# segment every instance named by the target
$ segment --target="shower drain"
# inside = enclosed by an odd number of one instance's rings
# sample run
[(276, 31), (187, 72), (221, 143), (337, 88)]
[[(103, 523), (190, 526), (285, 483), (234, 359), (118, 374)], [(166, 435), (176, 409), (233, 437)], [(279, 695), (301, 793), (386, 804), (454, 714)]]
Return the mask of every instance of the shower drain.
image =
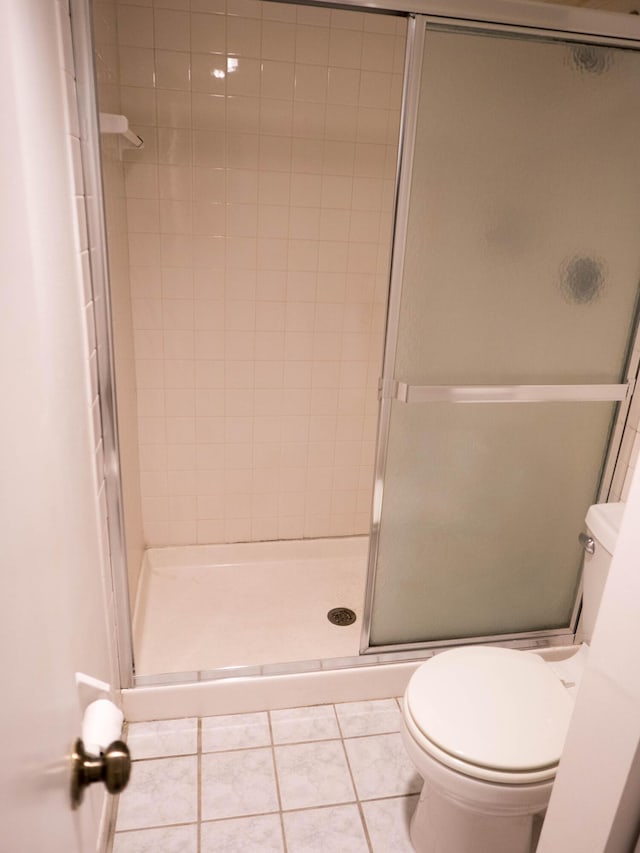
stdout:
[(347, 626), (353, 624), (356, 620), (356, 615), (354, 611), (345, 607), (338, 607), (330, 610), (327, 615), (328, 620), (333, 624), (339, 626)]

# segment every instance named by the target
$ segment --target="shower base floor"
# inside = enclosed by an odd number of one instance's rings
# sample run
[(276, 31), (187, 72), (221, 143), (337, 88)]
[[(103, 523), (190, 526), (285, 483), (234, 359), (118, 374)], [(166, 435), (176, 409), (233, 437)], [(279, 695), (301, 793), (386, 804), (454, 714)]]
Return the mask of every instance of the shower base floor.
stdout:
[[(134, 616), (134, 648), (137, 674), (146, 675), (322, 659), (357, 655), (359, 650), (368, 550), (368, 536), (342, 538), (159, 548), (146, 550)], [(329, 609), (346, 606), (356, 612), (357, 622), (348, 626), (333, 626), (326, 617)]]

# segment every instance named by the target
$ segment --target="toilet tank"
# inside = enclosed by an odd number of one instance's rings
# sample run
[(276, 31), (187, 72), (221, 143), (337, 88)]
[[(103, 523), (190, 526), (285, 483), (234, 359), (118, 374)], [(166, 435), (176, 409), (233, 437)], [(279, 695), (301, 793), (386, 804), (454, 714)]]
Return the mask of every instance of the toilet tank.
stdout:
[(622, 501), (594, 505), (589, 508), (586, 517), (586, 524), (588, 535), (593, 541), (593, 553), (589, 553), (590, 548), (585, 550), (583, 568), (583, 595), (582, 610), (576, 639), (581, 642), (590, 642), (591, 640), (603, 592), (616, 542), (625, 505)]

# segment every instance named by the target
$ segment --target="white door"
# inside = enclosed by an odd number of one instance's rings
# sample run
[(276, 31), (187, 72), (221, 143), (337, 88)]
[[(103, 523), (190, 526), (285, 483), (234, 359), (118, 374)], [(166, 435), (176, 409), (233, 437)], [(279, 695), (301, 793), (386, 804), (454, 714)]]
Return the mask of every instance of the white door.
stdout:
[(74, 738), (80, 734), (80, 707), (74, 676), (80, 670), (108, 681), (111, 675), (104, 588), (98, 489), (102, 477), (95, 473), (95, 442), (91, 418), (91, 388), (80, 258), (81, 246), (74, 227), (74, 188), (70, 155), (72, 123), (64, 104), (70, 83), (68, 41), (63, 28), (69, 17), (59, 0), (5, 0), (0, 5), (0, 411), (0, 659), (2, 663), (0, 718), (0, 849), (9, 853), (75, 853), (95, 850), (105, 794), (94, 785), (80, 810), (72, 812), (69, 799), (69, 754)]

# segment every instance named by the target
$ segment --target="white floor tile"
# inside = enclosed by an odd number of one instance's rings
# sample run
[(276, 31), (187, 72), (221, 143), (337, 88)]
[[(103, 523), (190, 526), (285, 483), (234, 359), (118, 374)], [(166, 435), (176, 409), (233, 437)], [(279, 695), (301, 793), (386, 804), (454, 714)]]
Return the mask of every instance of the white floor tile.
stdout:
[(187, 826), (139, 830), (121, 833), (116, 833), (114, 840), (113, 853), (173, 853), (197, 853), (197, 824), (192, 824)]
[(368, 847), (362, 825), (358, 808), (355, 804), (285, 813), (283, 817), (288, 853), (368, 853)]
[(202, 823), (201, 853), (283, 853), (284, 849), (280, 816), (276, 814)]
[(406, 754), (400, 734), (395, 733), (368, 737), (354, 738), (345, 740), (345, 746), (359, 798), (370, 799), (415, 793), (420, 790), (422, 782)]
[(272, 754), (270, 749), (248, 749), (235, 752), (212, 753), (204, 754), (201, 759), (202, 789), (201, 793), (202, 813), (202, 820), (208, 820), (254, 814), (259, 814), (278, 811), (278, 802)]
[(226, 715), (203, 718), (202, 723), (202, 752), (212, 752), (232, 749), (268, 746), (271, 742), (268, 716), (266, 712), (256, 712), (258, 713)]
[(166, 758), (135, 762), (132, 767), (131, 778), (127, 788), (120, 796), (118, 810), (117, 830), (133, 829), (181, 823), (189, 823), (197, 820), (197, 756)]
[(396, 732), (400, 730), (401, 716), (397, 703), (394, 699), (376, 700), (335, 704), (336, 711), (342, 733), (345, 738), (368, 735)]
[(128, 724), (127, 743), (130, 750), (133, 760), (167, 756), (193, 754), (197, 752), (197, 718), (192, 718), (179, 719)]
[(317, 706), (271, 711), (271, 719), (274, 743), (279, 744), (339, 738), (340, 734), (333, 705)]
[[(406, 755), (398, 728), (400, 711), (394, 698), (211, 717), (201, 719), (201, 755), (183, 754), (134, 760), (131, 782), (120, 799), (113, 853), (285, 853), (387, 853), (413, 853), (407, 830), (422, 782)], [(129, 741), (135, 757), (198, 750), (198, 719), (189, 718), (129, 725)], [(201, 769), (201, 808), (198, 816), (198, 761)]]
[(344, 803), (355, 799), (341, 740), (319, 742), (280, 746), (275, 747), (276, 763), (283, 809), (295, 809), (323, 805)]
[(417, 805), (418, 795), (402, 797), (364, 802), (362, 807), (369, 836), (372, 845), (373, 853), (415, 853), (409, 837), (409, 826), (411, 817)]

